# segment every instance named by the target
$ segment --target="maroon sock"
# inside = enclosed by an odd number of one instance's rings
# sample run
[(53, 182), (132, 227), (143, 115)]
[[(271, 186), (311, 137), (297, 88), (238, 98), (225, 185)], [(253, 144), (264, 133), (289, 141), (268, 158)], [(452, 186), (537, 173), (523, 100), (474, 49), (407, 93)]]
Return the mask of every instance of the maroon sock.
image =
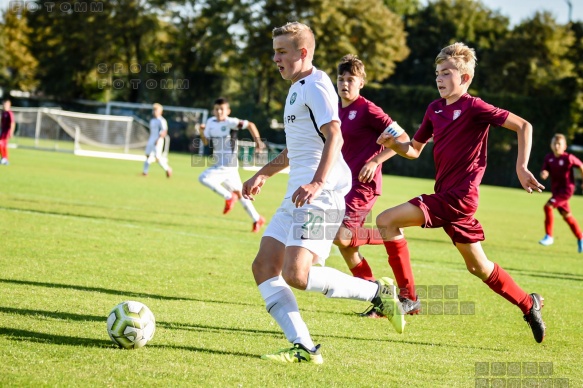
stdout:
[(575, 218), (572, 215), (566, 218), (565, 219), (565, 220), (576, 237), (577, 239), (581, 239), (583, 235)]
[(549, 206), (544, 206), (545, 218), (545, 234), (552, 237), (553, 235), (554, 218), (553, 213), (553, 208)]
[(403, 238), (398, 240), (384, 242), (388, 256), (388, 262), (392, 269), (395, 279), (400, 290), (400, 295), (412, 300), (416, 300), (416, 295), (413, 275), (410, 261), (410, 257), (407, 245), (407, 241)]
[(507, 272), (496, 263), (494, 263), (494, 269), (488, 279), (484, 281), (492, 290), (506, 299), (513, 304), (518, 306), (522, 310), (523, 314), (527, 314), (531, 309), (533, 304), (532, 299), (512, 278)]
[(374, 281), (375, 279), (372, 273), (372, 271), (369, 265), (365, 259), (366, 258), (362, 258), (361, 262), (357, 265), (354, 268), (350, 269), (354, 277), (357, 277), (365, 280)]
[(383, 240), (378, 229), (373, 227), (367, 228), (361, 227), (356, 229), (351, 229), (352, 236), (350, 246), (353, 247), (358, 247), (364, 245), (378, 245), (383, 244)]

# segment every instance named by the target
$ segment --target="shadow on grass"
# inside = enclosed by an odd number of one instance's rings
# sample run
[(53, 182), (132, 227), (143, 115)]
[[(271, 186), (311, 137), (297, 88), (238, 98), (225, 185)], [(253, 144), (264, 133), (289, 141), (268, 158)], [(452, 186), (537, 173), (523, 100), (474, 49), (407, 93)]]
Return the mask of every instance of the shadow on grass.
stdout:
[(51, 334), (37, 332), (12, 328), (0, 327), (0, 335), (16, 341), (22, 341), (60, 345), (67, 345), (89, 347), (102, 347), (102, 348), (115, 346), (111, 341), (88, 338), (66, 336)]
[[(62, 345), (112, 347), (111, 341), (85, 338), (62, 336), (10, 328), (0, 327), (0, 335), (16, 340)], [(228, 327), (158, 321), (156, 325), (157, 329), (176, 330), (182, 330), (196, 332), (209, 332), (223, 335), (228, 334), (245, 334), (283, 338), (283, 333), (278, 330), (271, 330), (237, 327)], [(385, 342), (421, 346), (496, 351), (505, 352), (509, 349), (482, 347), (444, 343), (404, 340), (385, 338), (362, 337), (349, 335), (337, 335), (314, 333), (313, 335), (323, 338), (371, 342)], [(83, 321), (106, 322), (106, 316), (100, 316), (39, 310), (20, 309), (5, 307), (0, 307), (0, 312), (15, 315), (24, 315), (34, 317), (45, 317), (73, 321)], [(220, 354), (254, 357), (258, 355), (235, 352), (217, 351), (209, 349), (159, 344), (156, 347), (197, 351)]]
[(510, 271), (513, 274), (519, 274), (525, 276), (547, 279), (552, 279), (569, 280), (579, 282), (583, 282), (583, 275), (576, 274), (563, 272), (540, 271), (532, 270), (527, 270), (519, 268), (508, 267), (504, 267), (506, 271)]
[(256, 304), (250, 303), (205, 299), (201, 299), (182, 297), (177, 297), (155, 294), (110, 289), (99, 287), (91, 287), (76, 285), (41, 282), (23, 280), (11, 279), (4, 279), (0, 278), (0, 283), (10, 283), (15, 284), (41, 287), (69, 289), (92, 292), (97, 292), (107, 294), (118, 295), (121, 299), (136, 298), (146, 298), (164, 300), (189, 301), (211, 303), (248, 306), (256, 306)]

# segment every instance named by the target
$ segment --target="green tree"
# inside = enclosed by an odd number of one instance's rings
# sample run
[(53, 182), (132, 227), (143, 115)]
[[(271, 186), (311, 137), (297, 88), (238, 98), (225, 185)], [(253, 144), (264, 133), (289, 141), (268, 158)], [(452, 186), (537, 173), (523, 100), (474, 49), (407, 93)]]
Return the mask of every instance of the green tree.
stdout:
[(0, 84), (10, 89), (16, 89), (24, 91), (34, 91), (38, 84), (36, 74), (38, 63), (35, 57), (31, 53), (29, 49), (30, 44), (29, 39), (30, 29), (27, 24), (26, 13), (26, 8), (20, 9), (12, 7), (3, 12), (3, 22), (0, 26)]
[[(449, 44), (460, 41), (476, 49), (479, 61), (483, 54), (495, 47), (498, 41), (508, 34), (509, 20), (497, 12), (489, 9), (479, 1), (473, 0), (437, 0), (429, 3), (416, 14), (411, 16), (407, 21), (408, 44), (411, 50), (411, 55), (404, 61), (398, 65), (395, 77), (391, 78), (391, 83), (414, 85), (432, 85), (434, 81), (434, 60), (441, 49)], [(481, 67), (478, 66), (473, 87), (478, 87), (481, 83)]]
[(484, 86), (491, 91), (501, 91), (524, 95), (534, 95), (564, 94), (574, 86), (568, 87), (574, 80), (574, 65), (569, 56), (569, 50), (575, 41), (573, 32), (567, 26), (559, 25), (549, 12), (537, 13), (533, 17), (516, 26), (506, 38), (502, 39), (499, 43), (483, 61), (488, 73), (484, 75)]

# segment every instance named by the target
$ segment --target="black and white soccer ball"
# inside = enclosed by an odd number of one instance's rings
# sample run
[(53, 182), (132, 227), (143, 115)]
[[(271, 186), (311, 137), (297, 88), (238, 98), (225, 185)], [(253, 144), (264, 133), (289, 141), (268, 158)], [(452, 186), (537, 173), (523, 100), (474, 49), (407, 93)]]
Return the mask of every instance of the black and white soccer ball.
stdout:
[(124, 301), (113, 308), (109, 314), (107, 321), (107, 331), (112, 341), (121, 348), (128, 349), (133, 349), (143, 347), (153, 338), (155, 331), (155, 317), (149, 308), (145, 305), (139, 302), (133, 301)]

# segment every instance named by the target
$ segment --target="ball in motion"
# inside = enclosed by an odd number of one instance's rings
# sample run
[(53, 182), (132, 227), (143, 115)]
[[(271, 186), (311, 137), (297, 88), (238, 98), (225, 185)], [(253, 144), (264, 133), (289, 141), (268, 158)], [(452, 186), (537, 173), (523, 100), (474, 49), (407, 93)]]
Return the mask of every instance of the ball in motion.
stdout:
[(107, 321), (107, 331), (112, 341), (121, 348), (128, 349), (140, 348), (147, 344), (153, 338), (155, 331), (155, 317), (149, 308), (145, 305), (139, 302), (133, 301), (125, 301), (114, 307), (109, 314)]

